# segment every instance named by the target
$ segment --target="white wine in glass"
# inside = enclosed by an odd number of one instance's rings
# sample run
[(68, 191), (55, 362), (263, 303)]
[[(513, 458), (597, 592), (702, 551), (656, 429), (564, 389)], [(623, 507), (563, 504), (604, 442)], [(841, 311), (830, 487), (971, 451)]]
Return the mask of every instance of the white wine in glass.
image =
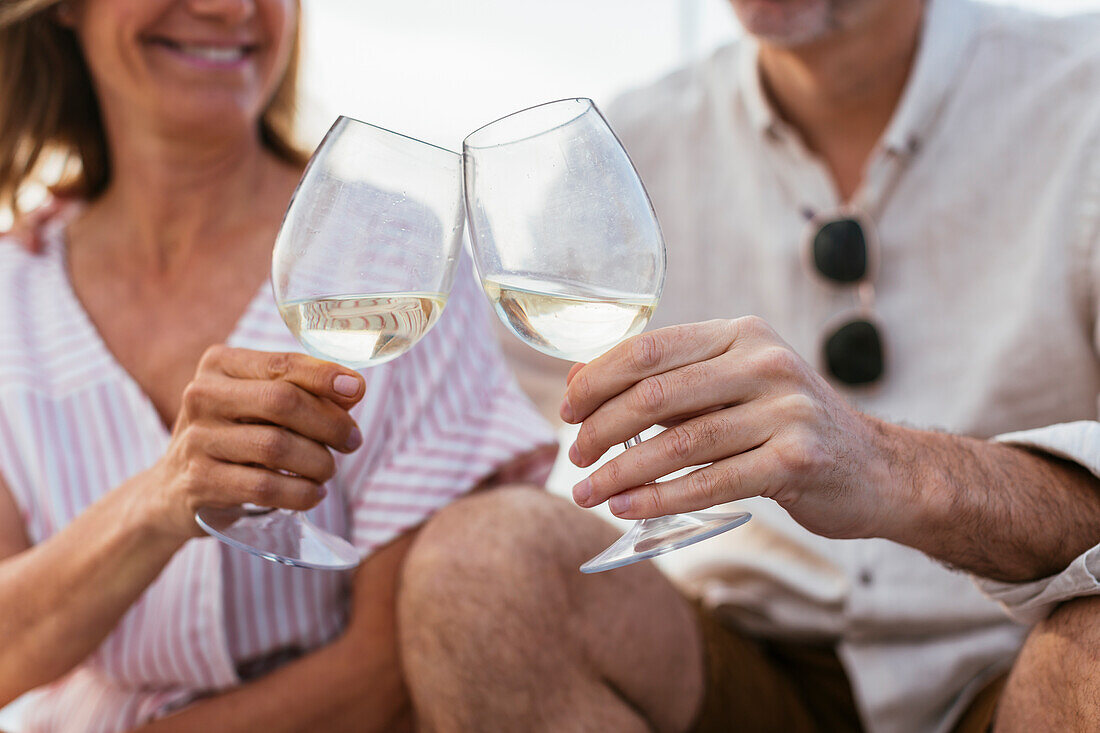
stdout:
[(278, 307), (289, 329), (310, 355), (340, 363), (355, 370), (385, 363), (405, 353), (432, 328), (445, 307), (447, 296), (442, 293), (418, 293), (412, 292), (308, 298), (284, 303)]
[(510, 331), (533, 348), (551, 356), (572, 361), (587, 361), (605, 352), (621, 341), (644, 330), (659, 300), (651, 295), (624, 293), (590, 287), (580, 284), (563, 284), (520, 277), (499, 276), (483, 278), (483, 287), (498, 316)]
[[(665, 251), (660, 229), (646, 193), (631, 161), (590, 99), (569, 99), (542, 105), (507, 116), (472, 133), (464, 140), (463, 152), (467, 215), (476, 265), (483, 287), (498, 317), (519, 339), (547, 355), (585, 363), (644, 330), (658, 303), (665, 275)], [(640, 520), (612, 546), (580, 567), (583, 572), (600, 572), (669, 552), (739, 526), (749, 519), (749, 513), (710, 511)], [(628, 448), (641, 440), (637, 436), (626, 443)]]
[[(443, 313), (459, 257), (464, 219), (460, 155), (347, 117), (339, 117), (310, 161), (288, 209), (273, 250), (272, 283), (277, 306), (290, 331), (309, 354), (356, 369), (374, 367), (403, 355), (427, 334)], [(329, 569), (349, 569), (359, 563), (359, 552), (347, 540), (316, 527), (303, 513), (246, 506), (226, 509), (204, 508), (197, 513), (197, 521), (208, 533), (229, 544), (265, 558), (290, 565)]]

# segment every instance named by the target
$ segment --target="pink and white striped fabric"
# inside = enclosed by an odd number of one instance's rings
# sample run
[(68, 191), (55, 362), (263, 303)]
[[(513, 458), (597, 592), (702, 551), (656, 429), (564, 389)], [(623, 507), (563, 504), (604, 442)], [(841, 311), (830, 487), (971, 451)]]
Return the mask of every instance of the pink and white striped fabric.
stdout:
[[(10, 239), (0, 239), (0, 472), (12, 492), (33, 543), (45, 541), (112, 488), (157, 461), (170, 439), (149, 399), (108, 350), (74, 294), (66, 274), (63, 232), (72, 208), (45, 223), (45, 252), (31, 255)], [(238, 685), (240, 665), (285, 648), (314, 649), (336, 635), (345, 621), (348, 574), (297, 569), (270, 563), (203, 537), (187, 543), (93, 655), (69, 675), (47, 687), (26, 714), (26, 731), (101, 733), (126, 730), (189, 701), (198, 694)], [(396, 361), (365, 371), (366, 396), (353, 413), (364, 433), (365, 445), (352, 456), (340, 456), (328, 498), (309, 514), (316, 524), (346, 536), (367, 555), (469, 489), (501, 465), (554, 439), (551, 432), (520, 392), (497, 351), (484, 301), (464, 259), (449, 302), (437, 326), (414, 350)], [(301, 351), (281, 320), (266, 286), (252, 301), (228, 342), (235, 346), (266, 351)], [(533, 466), (531, 480), (543, 480), (550, 465)]]

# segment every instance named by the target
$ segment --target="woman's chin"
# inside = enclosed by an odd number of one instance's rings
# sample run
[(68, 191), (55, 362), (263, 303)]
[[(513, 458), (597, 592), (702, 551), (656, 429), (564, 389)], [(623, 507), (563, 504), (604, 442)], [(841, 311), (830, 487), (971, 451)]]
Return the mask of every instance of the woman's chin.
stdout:
[(253, 130), (264, 112), (261, 102), (250, 95), (243, 98), (239, 95), (227, 94), (214, 89), (191, 89), (168, 90), (157, 99), (149, 100), (142, 106), (145, 119), (153, 121), (155, 128), (175, 131), (182, 130), (195, 134), (200, 134), (210, 131), (222, 131), (228, 134), (243, 130)]
[(176, 99), (157, 110), (151, 117), (157, 121), (155, 127), (171, 138), (181, 137), (191, 142), (205, 140), (238, 139), (254, 136), (261, 117), (260, 111), (230, 103), (212, 104), (210, 99), (194, 100)]

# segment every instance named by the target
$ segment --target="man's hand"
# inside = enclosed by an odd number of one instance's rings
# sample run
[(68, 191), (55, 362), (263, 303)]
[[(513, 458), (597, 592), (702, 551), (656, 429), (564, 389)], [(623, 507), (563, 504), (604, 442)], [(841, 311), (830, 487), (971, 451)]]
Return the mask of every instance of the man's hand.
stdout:
[[(574, 367), (560, 415), (567, 423), (583, 422), (569, 458), (581, 468), (595, 463), (610, 447), (660, 423), (669, 429), (616, 457), (574, 488), (574, 501), (587, 508), (609, 500), (611, 511), (622, 518), (635, 519), (702, 509), (724, 502), (756, 496), (773, 498), (807, 529), (834, 538), (881, 536), (881, 520), (890, 517), (899, 492), (892, 485), (883, 424), (853, 409), (760, 318), (748, 317), (666, 328), (634, 337), (587, 365)], [(683, 477), (656, 484), (650, 483), (679, 469), (710, 463)]]
[[(623, 518), (644, 518), (699, 509), (756, 495), (774, 499), (808, 530), (832, 538), (882, 537), (913, 547), (949, 564), (989, 578), (1015, 582), (1037, 579), (1059, 571), (1100, 538), (1100, 482), (1079, 465), (1020, 448), (966, 437), (917, 430), (879, 421), (853, 409), (761, 319), (751, 317), (666, 328), (632, 338), (589, 364), (574, 366), (560, 416), (569, 423), (583, 422), (569, 458), (580, 467), (590, 466), (613, 445), (660, 423), (669, 429), (616, 457), (574, 488), (574, 500), (589, 508), (609, 499), (612, 512)], [(649, 483), (676, 470), (711, 463), (687, 475), (657, 484)]]

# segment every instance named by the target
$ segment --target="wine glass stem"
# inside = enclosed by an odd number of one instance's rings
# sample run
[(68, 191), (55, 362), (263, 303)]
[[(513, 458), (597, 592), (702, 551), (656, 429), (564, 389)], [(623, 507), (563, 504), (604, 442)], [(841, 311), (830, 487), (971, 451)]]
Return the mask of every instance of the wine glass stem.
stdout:
[[(630, 438), (623, 443), (624, 449), (629, 449), (640, 444), (643, 440), (640, 434)], [(636, 526), (640, 525), (643, 532), (645, 527), (651, 521), (648, 519), (636, 520)]]

